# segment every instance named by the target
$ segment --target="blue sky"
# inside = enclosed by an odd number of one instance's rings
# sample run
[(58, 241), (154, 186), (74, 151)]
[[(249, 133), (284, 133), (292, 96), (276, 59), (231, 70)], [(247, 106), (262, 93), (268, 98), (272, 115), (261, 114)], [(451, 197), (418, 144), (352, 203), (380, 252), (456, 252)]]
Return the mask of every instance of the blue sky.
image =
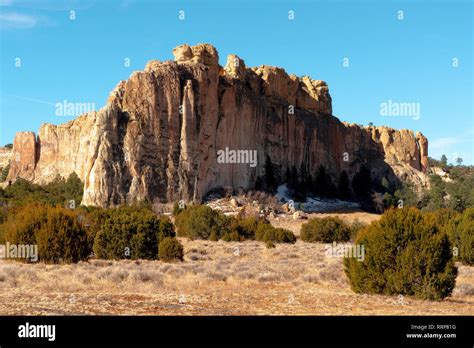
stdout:
[[(247, 66), (270, 65), (283, 67), (287, 72), (324, 80), (328, 83), (333, 100), (333, 113), (342, 120), (362, 124), (385, 125), (422, 131), (430, 140), (429, 155), (438, 159), (444, 152), (450, 161), (458, 155), (468, 164), (474, 164), (473, 79), (473, 6), (471, 0), (395, 1), (311, 1), (307, 0), (263, 1), (220, 1), (176, 0), (172, 1), (130, 0), (75, 1), (71, 0), (0, 0), (1, 71), (0, 78), (0, 144), (11, 143), (17, 131), (37, 131), (42, 123), (63, 123), (74, 117), (55, 115), (55, 104), (64, 102), (95, 103), (97, 109), (103, 106), (109, 93), (120, 80), (127, 79), (134, 70), (141, 70), (150, 59), (172, 60), (172, 49), (181, 44), (211, 43), (218, 49), (222, 66), (231, 52), (245, 59)], [(381, 116), (381, 103), (416, 103), (420, 108), (419, 116)], [(180, 20), (178, 13), (184, 10), (185, 20)], [(130, 68), (123, 65), (126, 58), (130, 59)], [(289, 20), (289, 11), (294, 11), (294, 20)], [(71, 11), (75, 11), (75, 20), (70, 19)], [(344, 58), (348, 58), (349, 66), (344, 66)]]

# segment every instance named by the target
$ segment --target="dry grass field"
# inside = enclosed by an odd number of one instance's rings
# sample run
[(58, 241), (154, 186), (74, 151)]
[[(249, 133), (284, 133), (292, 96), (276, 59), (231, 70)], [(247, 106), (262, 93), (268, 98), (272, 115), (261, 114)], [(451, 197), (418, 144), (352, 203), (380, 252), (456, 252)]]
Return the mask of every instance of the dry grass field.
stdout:
[[(185, 249), (185, 262), (167, 264), (160, 261), (115, 261), (93, 260), (73, 265), (24, 264), (4, 261), (0, 262), (0, 315), (81, 315), (107, 315), (111, 314), (126, 315), (403, 315), (474, 315), (474, 267), (459, 266), (459, 274), (453, 295), (441, 302), (424, 301), (406, 297), (402, 301), (396, 296), (360, 295), (351, 291), (343, 271), (342, 259), (325, 256), (325, 245), (305, 243), (300, 241), (293, 245), (279, 244), (273, 249), (267, 249), (264, 243), (249, 241), (241, 243), (229, 242), (191, 241), (180, 237)], [(291, 224), (290, 220), (278, 222)]]

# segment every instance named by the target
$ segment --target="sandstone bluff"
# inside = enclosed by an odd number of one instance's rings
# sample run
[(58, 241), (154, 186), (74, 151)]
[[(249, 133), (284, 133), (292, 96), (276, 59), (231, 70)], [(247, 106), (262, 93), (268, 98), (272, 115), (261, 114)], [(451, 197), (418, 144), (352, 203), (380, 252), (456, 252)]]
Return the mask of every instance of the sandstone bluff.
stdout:
[[(406, 130), (396, 130), (386, 127), (364, 127), (339, 121), (332, 113), (332, 103), (327, 84), (323, 81), (288, 74), (281, 68), (266, 66), (247, 68), (243, 60), (234, 55), (229, 55), (225, 67), (219, 66), (217, 49), (207, 43), (194, 46), (183, 45), (173, 49), (174, 61), (150, 61), (143, 71), (134, 72), (127, 81), (121, 81), (111, 93), (106, 105), (101, 110), (87, 113), (63, 125), (43, 124), (36, 136), (33, 132), (18, 132), (14, 140), (8, 180), (23, 178), (38, 183), (50, 182), (58, 175), (65, 177), (75, 171), (84, 182), (83, 205), (110, 206), (138, 200), (167, 202), (176, 200), (199, 201), (213, 188), (222, 187), (252, 189), (258, 175), (262, 175), (266, 156), (270, 156), (278, 175), (283, 176), (287, 168), (296, 165), (314, 173), (321, 163), (336, 178), (343, 169), (352, 177), (363, 164), (370, 167), (375, 178), (385, 177), (390, 181), (409, 181), (419, 185), (426, 185), (426, 176), (428, 141), (422, 134)], [(246, 164), (217, 163), (217, 151), (227, 148), (235, 149), (253, 149), (257, 151), (257, 165), (253, 167)]]

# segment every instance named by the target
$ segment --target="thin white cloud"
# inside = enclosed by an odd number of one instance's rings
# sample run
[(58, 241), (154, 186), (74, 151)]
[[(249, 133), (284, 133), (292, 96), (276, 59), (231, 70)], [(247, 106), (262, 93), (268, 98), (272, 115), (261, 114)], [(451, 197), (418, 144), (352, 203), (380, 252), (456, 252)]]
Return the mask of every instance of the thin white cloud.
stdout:
[[(429, 140), (429, 144), (428, 148), (429, 156), (435, 158), (440, 158), (444, 154), (448, 157), (448, 161), (454, 163), (455, 161), (455, 157), (460, 157), (464, 159), (469, 163), (472, 163), (474, 152), (474, 140), (472, 136), (473, 132), (472, 129), (468, 129), (467, 131), (463, 133), (456, 137), (442, 137), (431, 140)], [(473, 151), (468, 151), (471, 147)]]
[(39, 99), (22, 96), (10, 94), (2, 94), (5, 96), (11, 97), (25, 101), (37, 103), (53, 106), (57, 105), (56, 104), (46, 101)]
[(93, 6), (96, 0), (13, 0), (0, 0), (0, 7), (5, 7), (6, 10), (10, 10), (10, 12), (6, 12), (0, 13), (0, 29), (30, 29), (40, 25), (56, 25), (56, 23), (44, 15), (33, 15), (24, 13), (24, 11), (31, 11), (36, 12), (40, 11), (44, 12), (77, 10), (84, 10)]
[(451, 137), (442, 137), (444, 138), (439, 138), (429, 141), (429, 148), (432, 150), (438, 150), (442, 151), (443, 149), (447, 149), (463, 141), (462, 140), (461, 138)]
[(442, 150), (446, 148), (449, 148), (453, 146), (461, 143), (470, 142), (474, 142), (474, 137), (473, 139), (474, 132), (474, 128), (470, 127), (464, 130), (466, 131), (461, 133), (456, 136), (444, 137), (436, 138), (432, 140), (429, 140), (429, 148), (435, 150)]
[[(35, 10), (54, 11), (79, 10), (83, 10), (89, 8), (95, 4), (96, 0), (40, 0), (42, 1), (34, 0), (15, 0), (14, 6)], [(13, 0), (6, 0), (11, 1)]]
[(14, 12), (4, 13), (0, 14), (0, 24), (1, 28), (10, 29), (28, 29), (33, 28), (42, 20), (38, 17)]
[(12, 0), (0, 0), (0, 6), (10, 6), (12, 4)]

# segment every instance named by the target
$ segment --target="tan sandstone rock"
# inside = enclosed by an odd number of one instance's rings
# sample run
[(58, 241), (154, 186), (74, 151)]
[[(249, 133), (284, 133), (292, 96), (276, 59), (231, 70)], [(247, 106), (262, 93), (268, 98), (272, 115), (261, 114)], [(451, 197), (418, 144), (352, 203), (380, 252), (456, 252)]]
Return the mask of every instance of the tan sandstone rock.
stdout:
[[(50, 182), (58, 174), (65, 177), (75, 171), (84, 182), (83, 204), (106, 206), (141, 200), (168, 202), (182, 199), (188, 202), (199, 201), (212, 189), (219, 187), (229, 187), (238, 191), (252, 189), (258, 176), (263, 176), (266, 155), (270, 157), (275, 166), (277, 175), (283, 176), (286, 168), (305, 166), (309, 172), (315, 173), (321, 163), (336, 181), (342, 169), (352, 178), (362, 164), (370, 166), (375, 177), (385, 177), (391, 182), (405, 180), (421, 185), (426, 182), (427, 142), (425, 137), (407, 130), (400, 131), (385, 127), (363, 127), (342, 122), (331, 114), (332, 106), (327, 84), (322, 81), (287, 74), (283, 69), (265, 66), (250, 69), (236, 56), (229, 56), (232, 63), (238, 58), (238, 67), (227, 64), (225, 68), (219, 67), (217, 50), (207, 43), (194, 46), (182, 45), (173, 50), (175, 61), (162, 62), (150, 61), (144, 71), (134, 72), (128, 80), (120, 82), (111, 93), (105, 106), (97, 112), (90, 112), (62, 125), (45, 124), (39, 130), (37, 140), (32, 132), (18, 133), (15, 139), (12, 156), (18, 155), (19, 161), (12, 160), (9, 178), (23, 177), (38, 183)], [(225, 148), (256, 152), (256, 166), (245, 163), (219, 163), (217, 153)], [(288, 112), (288, 105), (295, 105), (294, 114)]]
[(246, 68), (245, 63), (242, 59), (237, 56), (233, 54), (229, 54), (227, 58), (227, 62), (225, 67), (224, 68), (225, 71), (230, 77), (238, 79), (243, 79), (245, 78), (245, 74)]
[(32, 181), (35, 179), (35, 170), (37, 158), (37, 148), (36, 137), (33, 132), (22, 132), (16, 134), (13, 145), (13, 148), (9, 174), (6, 180), (14, 180), (20, 177)]
[(12, 155), (12, 149), (4, 147), (0, 147), (0, 168), (4, 168), (8, 166), (10, 163)]

